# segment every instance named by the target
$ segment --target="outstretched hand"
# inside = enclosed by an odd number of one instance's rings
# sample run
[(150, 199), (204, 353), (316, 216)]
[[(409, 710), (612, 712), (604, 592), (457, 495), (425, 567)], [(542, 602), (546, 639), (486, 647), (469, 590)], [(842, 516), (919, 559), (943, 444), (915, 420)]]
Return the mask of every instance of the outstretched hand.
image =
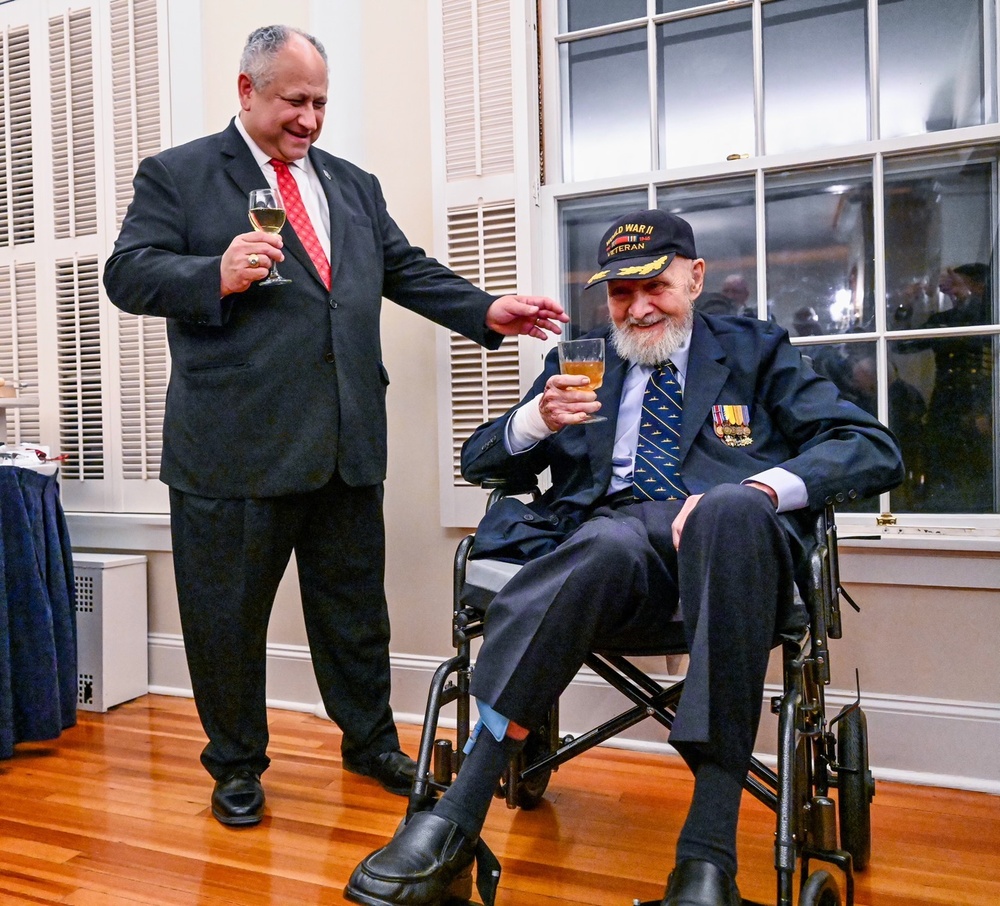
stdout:
[(558, 335), (562, 332), (558, 322), (566, 323), (570, 320), (559, 303), (549, 297), (508, 295), (497, 299), (489, 308), (486, 315), (486, 326), (495, 332), (505, 336), (527, 335), (542, 339), (546, 339), (546, 332)]

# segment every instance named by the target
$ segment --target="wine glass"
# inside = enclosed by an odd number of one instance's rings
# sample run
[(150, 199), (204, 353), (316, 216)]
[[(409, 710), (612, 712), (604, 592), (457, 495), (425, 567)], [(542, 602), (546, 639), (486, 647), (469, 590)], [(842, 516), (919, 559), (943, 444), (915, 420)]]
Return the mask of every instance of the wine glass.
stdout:
[[(249, 218), (254, 230), (269, 233), (279, 233), (285, 223), (286, 215), (283, 201), (277, 188), (253, 189), (249, 194)], [(293, 282), (278, 273), (276, 263), (272, 258), (269, 273), (258, 285), (265, 286), (287, 284)]]
[[(561, 373), (569, 375), (585, 375), (589, 381), (589, 385), (583, 385), (578, 389), (595, 391), (602, 386), (605, 362), (605, 345), (604, 338), (593, 338), (561, 341), (557, 344)], [(582, 423), (586, 424), (607, 421), (606, 417), (588, 414)]]

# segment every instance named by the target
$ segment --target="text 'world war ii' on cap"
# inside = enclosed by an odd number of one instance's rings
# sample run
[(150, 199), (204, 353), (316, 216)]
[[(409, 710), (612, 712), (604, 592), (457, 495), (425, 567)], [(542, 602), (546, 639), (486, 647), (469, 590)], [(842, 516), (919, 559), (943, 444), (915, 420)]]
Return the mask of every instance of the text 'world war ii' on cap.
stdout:
[(602, 237), (598, 253), (599, 271), (588, 279), (587, 287), (615, 279), (642, 279), (656, 276), (666, 269), (677, 255), (694, 260), (697, 256), (692, 229), (685, 220), (662, 210), (646, 210), (627, 215), (617, 220)]

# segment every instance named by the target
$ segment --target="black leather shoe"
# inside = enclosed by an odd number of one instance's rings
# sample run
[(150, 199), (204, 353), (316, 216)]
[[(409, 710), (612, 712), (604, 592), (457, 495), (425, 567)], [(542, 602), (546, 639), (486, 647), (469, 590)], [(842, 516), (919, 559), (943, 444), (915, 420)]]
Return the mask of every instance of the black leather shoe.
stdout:
[(355, 760), (344, 759), (344, 768), (350, 772), (375, 779), (389, 792), (397, 795), (408, 796), (413, 785), (416, 769), (416, 762), (400, 750), (373, 755), (362, 756)]
[(417, 812), (398, 830), (389, 844), (366, 857), (354, 871), (344, 891), (347, 900), (367, 906), (435, 906), (451, 897), (466, 901), (471, 895), (471, 868), (476, 854), (478, 839), (467, 839), (455, 824), (430, 812)]
[(228, 826), (249, 826), (258, 824), (263, 816), (265, 798), (259, 775), (248, 769), (241, 769), (216, 782), (211, 800), (212, 814), (221, 823)]
[(742, 906), (742, 901), (735, 882), (720, 868), (707, 860), (689, 859), (679, 863), (669, 877), (666, 894), (660, 906)]

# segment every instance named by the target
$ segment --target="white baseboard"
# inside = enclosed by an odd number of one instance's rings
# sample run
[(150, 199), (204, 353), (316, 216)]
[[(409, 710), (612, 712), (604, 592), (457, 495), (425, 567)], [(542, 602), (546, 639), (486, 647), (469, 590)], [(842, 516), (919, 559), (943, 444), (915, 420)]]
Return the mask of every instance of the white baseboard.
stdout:
[[(863, 693), (862, 704), (867, 716), (872, 770), (878, 779), (1000, 794), (1000, 704)], [(309, 712), (325, 716), (307, 647), (268, 645), (268, 706), (276, 708)], [(592, 672), (583, 670), (560, 699), (560, 733), (578, 734), (623, 709), (626, 700)], [(392, 657), (392, 704), (398, 722), (422, 725), (430, 680), (441, 661), (427, 656), (396, 655)], [(180, 635), (149, 634), (149, 680), (151, 693), (191, 696), (190, 683)], [(654, 721), (645, 721), (607, 744), (644, 751), (671, 752), (666, 730)], [(761, 759), (773, 762), (776, 721), (765, 706), (780, 688), (765, 689), (765, 704), (758, 744)], [(856, 699), (852, 691), (828, 689), (826, 699), (830, 715)], [(447, 712), (442, 723), (450, 723)]]

